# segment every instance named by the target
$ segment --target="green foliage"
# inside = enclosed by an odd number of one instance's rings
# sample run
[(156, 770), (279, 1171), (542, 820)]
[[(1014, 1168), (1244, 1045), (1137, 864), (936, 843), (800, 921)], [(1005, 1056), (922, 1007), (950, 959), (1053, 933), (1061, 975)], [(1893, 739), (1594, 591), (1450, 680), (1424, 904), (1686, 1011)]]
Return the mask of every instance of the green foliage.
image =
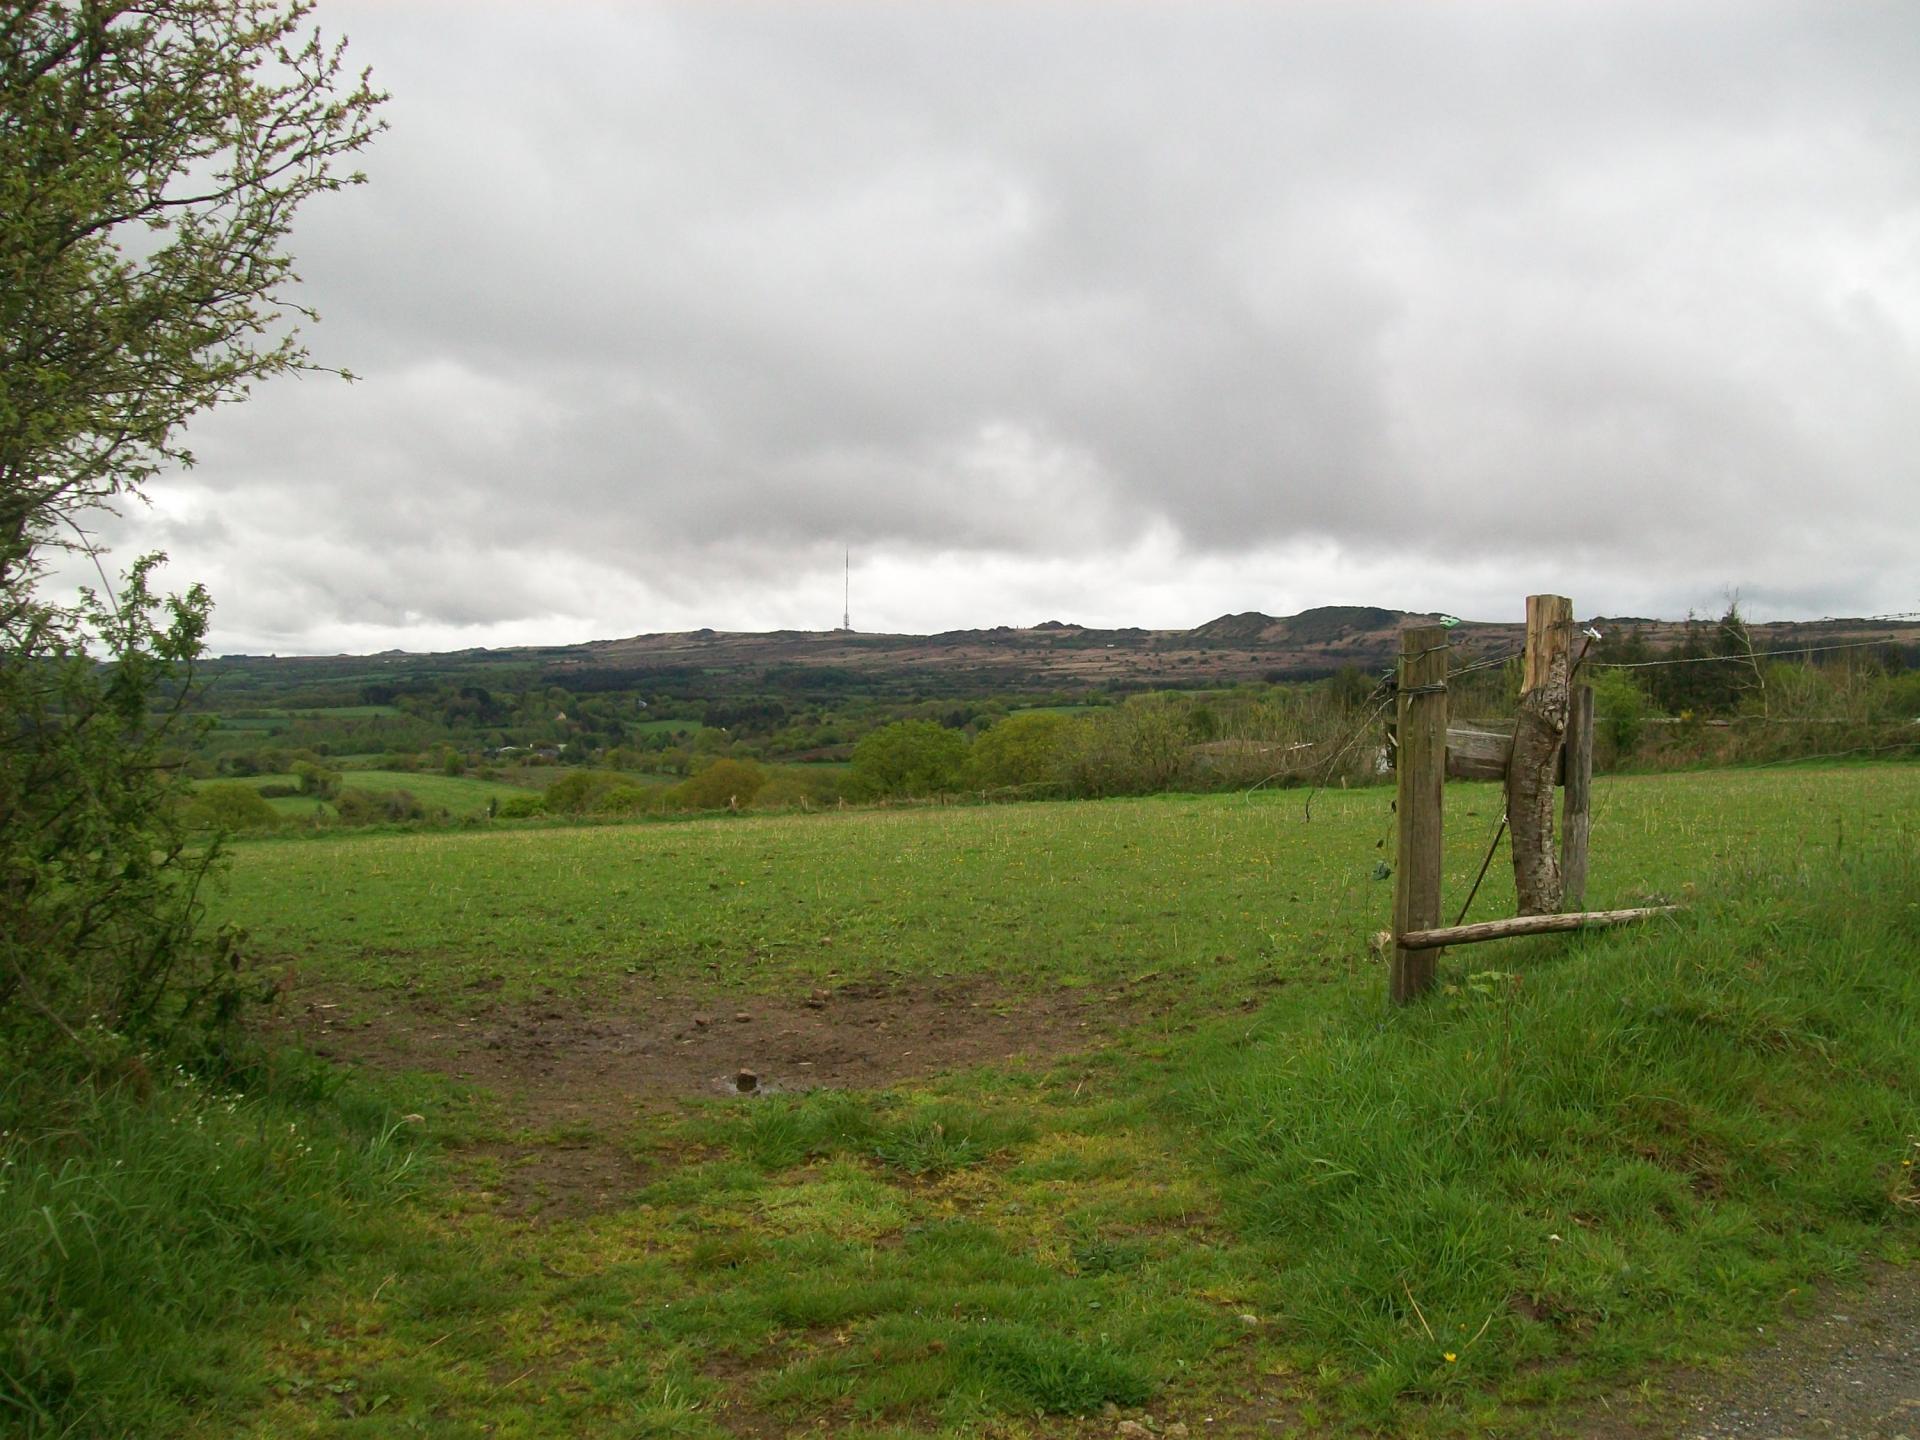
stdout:
[[(1612, 906), (1707, 879), (1729, 851), (1754, 858), (1682, 919), (1636, 930), (1475, 948), (1442, 961), (1447, 988), (1411, 1012), (1384, 1013), (1381, 975), (1358, 941), (1391, 903), (1368, 876), (1392, 797), (1383, 790), (1322, 793), (1305, 821), (1298, 793), (1139, 799), (429, 835), (238, 843), (232, 906), (317, 984), (401, 1006), (401, 980), (439, 1013), (537, 996), (541, 1007), (598, 1004), (608, 993), (797, 996), (823, 985), (822, 1021), (862, 1024), (861, 997), (936, 998), (957, 1024), (1003, 1022), (1039, 1055), (902, 1080), (882, 1094), (801, 1088), (807, 1071), (763, 1073), (762, 1091), (648, 1110), (608, 1127), (604, 1154), (643, 1159), (646, 1184), (586, 1218), (536, 1226), (492, 1214), (491, 1136), (471, 1188), (435, 1198), (434, 1251), (381, 1255), (263, 1320), (277, 1394), (262, 1405), (240, 1387), (197, 1428), (295, 1434), (345, 1426), (337, 1383), (391, 1399), (373, 1428), (430, 1431), (449, 1417), (531, 1437), (620, 1432), (646, 1422), (707, 1437), (747, 1412), (766, 1430), (986, 1434), (1034, 1428), (1033, 1412), (1151, 1403), (1157, 1423), (1215, 1413), (1254, 1387), (1394, 1434), (1525, 1433), (1660, 1363), (1715, 1362), (1774, 1322), (1793, 1287), (1848, 1275), (1864, 1254), (1913, 1255), (1920, 995), (1913, 826), (1920, 765), (1885, 763), (1608, 779), (1596, 787), (1593, 901)], [(1500, 807), (1496, 785), (1448, 785), (1447, 893), (1465, 895)], [(577, 1136), (531, 1139), (524, 1176), (580, 1165)], [(1496, 867), (1474, 918), (1512, 904)]]
[(669, 798), (672, 804), (682, 808), (705, 810), (747, 807), (768, 779), (766, 770), (750, 760), (722, 758), (713, 761), (671, 790)]
[(664, 798), (662, 790), (654, 786), (628, 783), (613, 788), (602, 795), (598, 807), (598, 813), (612, 815), (633, 815), (660, 808)]
[(334, 805), (341, 823), (352, 825), (362, 825), (405, 822), (429, 818), (429, 810), (410, 790), (374, 790), (350, 787), (341, 790), (335, 798)]
[(916, 1107), (896, 1122), (883, 1128), (874, 1141), (874, 1153), (883, 1163), (915, 1176), (930, 1176), (978, 1165), (992, 1155), (1033, 1139), (1035, 1127), (1023, 1117), (981, 1110), (975, 1107), (949, 1104)]
[(1888, 678), (1876, 708), (1876, 718), (1895, 722), (1904, 721), (1920, 723), (1920, 669)]
[(1737, 710), (1744, 697), (1761, 683), (1749, 630), (1736, 605), (1731, 604), (1719, 621), (1709, 625), (1689, 619), (1684, 642), (1660, 659), (1687, 662), (1654, 666), (1645, 671), (1654, 700), (1670, 714), (1725, 715)]
[(869, 1155), (902, 1174), (923, 1178), (972, 1167), (1034, 1140), (1036, 1131), (1030, 1117), (1018, 1111), (951, 1102), (895, 1104), (886, 1099), (875, 1105), (843, 1093), (819, 1091), (791, 1100), (772, 1096), (704, 1131), (708, 1139), (726, 1144), (760, 1168), (774, 1172), (833, 1155)]
[(618, 772), (586, 769), (571, 770), (547, 787), (543, 799), (543, 809), (551, 814), (576, 815), (598, 812), (607, 796), (630, 785), (630, 781)]
[(1078, 724), (1062, 770), (1070, 794), (1093, 797), (1134, 793), (1153, 793), (1173, 788), (1186, 770), (1191, 739), (1186, 723), (1184, 697), (1159, 694), (1132, 696), (1123, 705), (1106, 709)]
[(1028, 1324), (1002, 1322), (977, 1327), (964, 1346), (964, 1356), (1012, 1391), (1014, 1396), (1044, 1413), (1077, 1415), (1090, 1413), (1105, 1404), (1137, 1405), (1148, 1399), (1154, 1389), (1151, 1378), (1138, 1363), (1052, 1330)]
[(124, 1051), (120, 1083), (105, 1087), (80, 1074), (30, 1084), (17, 1074), (0, 1094), (0, 1413), (11, 1436), (176, 1434), (210, 1393), (230, 1389), (220, 1371), (237, 1360), (221, 1333), (340, 1255), (380, 1237), (376, 1215), (411, 1188), (414, 1160), (404, 1129), (376, 1098), (341, 1088), (339, 1077), (298, 1071), (249, 1095), (211, 1093), (178, 1070), (151, 1071), (137, 1053)]
[(751, 807), (756, 810), (780, 810), (809, 807), (822, 799), (821, 788), (791, 774), (781, 774), (772, 778), (755, 792)]
[(1074, 722), (1068, 716), (1044, 711), (1014, 714), (988, 728), (973, 743), (971, 753), (972, 783), (986, 789), (1038, 790), (1057, 782), (1062, 756), (1072, 734)]
[(1594, 711), (1598, 735), (1606, 741), (1615, 756), (1630, 755), (1638, 745), (1643, 734), (1650, 706), (1645, 692), (1630, 671), (1612, 669), (1596, 671), (1591, 680), (1594, 696)]
[(965, 735), (929, 720), (903, 720), (883, 727), (863, 737), (853, 749), (852, 777), (870, 794), (885, 797), (935, 796), (958, 789), (964, 780), (968, 749)]
[(300, 760), (293, 763), (292, 772), (296, 779), (298, 794), (321, 800), (332, 800), (338, 795), (343, 779), (341, 772), (311, 761)]
[(272, 828), (280, 818), (262, 789), (239, 782), (219, 782), (202, 786), (193, 792), (184, 812), (186, 822), (192, 829), (222, 832)]
[[(188, 834), (185, 783), (162, 768), (159, 755), (170, 738), (172, 711), (157, 707), (165, 691), (186, 683), (206, 629), (209, 605), (199, 589), (163, 602), (149, 592), (150, 558), (137, 563), (115, 605), (88, 595), (73, 614), (22, 603), (30, 633), (0, 651), (0, 710), (8, 743), (0, 746), (0, 1058), (14, 1062), (51, 1044), (78, 1046), (82, 1033), (99, 1028), (163, 1046), (182, 1032), (205, 1028), (207, 1043), (216, 1043), (239, 1003), (231, 938), (196, 941), (202, 883), (217, 860), (218, 847)], [(103, 648), (112, 663), (103, 665), (87, 652), (89, 643)]]
[(149, 592), (154, 556), (136, 563), (117, 604), (90, 596), (72, 607), (36, 596), (49, 548), (90, 547), (75, 517), (134, 492), (168, 465), (190, 463), (181, 428), (195, 412), (244, 394), (252, 381), (304, 365), (305, 353), (281, 309), (293, 278), (282, 244), (303, 201), (347, 182), (331, 165), (371, 139), (379, 96), (344, 76), (342, 49), (300, 35), (308, 7), (271, 0), (163, 0), (146, 7), (43, 3), (12, 7), (0, 29), (0, 726), (0, 1043), (10, 1051), (56, 1041), (75, 1051), (96, 1028), (158, 1043), (192, 1032), (216, 1045), (237, 1004), (231, 941), (195, 942), (199, 889), (215, 853), (187, 842), (176, 785), (158, 766), (206, 629), (209, 601), (198, 588), (162, 603)]
[(193, 413), (243, 395), (254, 380), (302, 366), (307, 354), (281, 312), (294, 277), (283, 243), (303, 201), (361, 178), (336, 175), (332, 164), (372, 139), (379, 96), (345, 74), (342, 48), (299, 33), (309, 6), (272, 0), (165, 0), (139, 9), (48, 2), (16, 8), (0, 32), (0, 368), (0, 580), (10, 591), (73, 512), (138, 488), (168, 464), (189, 461), (179, 430)]

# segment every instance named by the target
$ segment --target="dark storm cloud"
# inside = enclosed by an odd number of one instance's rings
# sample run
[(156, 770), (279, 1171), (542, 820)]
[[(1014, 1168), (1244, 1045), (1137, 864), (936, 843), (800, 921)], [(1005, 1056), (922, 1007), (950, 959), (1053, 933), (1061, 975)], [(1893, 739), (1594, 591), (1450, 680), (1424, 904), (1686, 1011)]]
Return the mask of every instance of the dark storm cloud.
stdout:
[(322, 16), (394, 92), (393, 129), (366, 158), (373, 184), (314, 207), (296, 238), (324, 357), (366, 373), (363, 385), (283, 384), (195, 431), (202, 462), (156, 516), (183, 571), (217, 577), (223, 637), (265, 648), (573, 637), (685, 625), (830, 624), (843, 544), (870, 566), (875, 622), (917, 627), (1041, 619), (1014, 606), (1143, 624), (1193, 623), (1223, 609), (1356, 600), (1506, 614), (1528, 582), (1616, 612), (1710, 605), (1728, 584), (1787, 613), (1920, 606), (1910, 469), (1920, 429), (1920, 29), (1903, 6), (1563, 5), (521, 7), (333, 4)]

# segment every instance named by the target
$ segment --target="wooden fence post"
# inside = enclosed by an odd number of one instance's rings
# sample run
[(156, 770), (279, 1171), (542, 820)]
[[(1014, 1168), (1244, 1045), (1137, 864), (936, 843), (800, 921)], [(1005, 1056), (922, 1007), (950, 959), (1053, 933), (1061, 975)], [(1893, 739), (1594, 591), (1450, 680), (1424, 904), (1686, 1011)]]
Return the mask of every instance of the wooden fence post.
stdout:
[(1555, 772), (1567, 725), (1572, 617), (1572, 601), (1561, 595), (1528, 596), (1524, 677), (1507, 780), (1507, 807), (1519, 915), (1548, 914), (1561, 910), (1562, 877), (1553, 846)]
[(1398, 838), (1394, 922), (1395, 945), (1390, 970), (1389, 995), (1394, 1004), (1405, 1004), (1434, 986), (1438, 949), (1411, 950), (1397, 944), (1397, 937), (1410, 931), (1429, 929), (1439, 925), (1442, 857), (1442, 810), (1446, 759), (1448, 630), (1440, 625), (1403, 629), (1398, 672), (1396, 769)]
[(1572, 688), (1567, 720), (1562, 851), (1563, 909), (1576, 912), (1583, 908), (1588, 865), (1591, 818), (1591, 790), (1593, 759), (1595, 695), (1592, 686), (1583, 684)]

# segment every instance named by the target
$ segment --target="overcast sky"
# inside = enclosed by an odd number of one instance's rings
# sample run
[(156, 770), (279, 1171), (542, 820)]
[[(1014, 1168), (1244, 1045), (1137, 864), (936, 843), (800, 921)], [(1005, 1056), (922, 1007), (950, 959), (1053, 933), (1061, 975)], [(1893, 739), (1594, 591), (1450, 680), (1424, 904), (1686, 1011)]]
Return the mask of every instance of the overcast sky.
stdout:
[(157, 545), (216, 596), (215, 650), (292, 653), (573, 641), (671, 629), (829, 628), (841, 619), (843, 550), (851, 550), (855, 628), (918, 631), (1059, 619), (1174, 628), (1230, 611), (1358, 602), (1515, 620), (1530, 589), (1571, 593), (1580, 614), (1716, 611), (1734, 589), (1759, 619), (1920, 610), (1920, 20), (1911, 4), (1478, 3), (549, 5), (322, 1), (319, 17), (394, 96), (363, 187), (313, 201), (295, 237), (317, 358), (366, 378), (283, 380), (193, 427), (199, 463), (114, 527), (117, 558)]

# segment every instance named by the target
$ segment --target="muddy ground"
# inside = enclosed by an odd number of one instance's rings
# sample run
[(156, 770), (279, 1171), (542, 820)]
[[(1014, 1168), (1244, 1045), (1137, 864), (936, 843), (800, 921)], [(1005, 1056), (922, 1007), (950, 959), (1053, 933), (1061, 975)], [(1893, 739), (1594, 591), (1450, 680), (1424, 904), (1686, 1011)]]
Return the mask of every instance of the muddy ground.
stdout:
[(865, 981), (804, 988), (768, 997), (661, 991), (640, 983), (589, 1004), (561, 998), (469, 1002), (456, 1011), (424, 996), (300, 988), (283, 998), (278, 1026), (322, 1057), (379, 1068), (430, 1071), (482, 1087), (505, 1107), (501, 1130), (526, 1138), (471, 1146), (464, 1158), (494, 1161), (501, 1178), (488, 1197), (508, 1214), (563, 1218), (615, 1207), (652, 1179), (652, 1167), (628, 1145), (639, 1114), (690, 1098), (831, 1088), (876, 1089), (949, 1070), (1029, 1059), (1045, 1060), (1102, 1047), (1138, 1003), (1132, 993), (1060, 991), (1011, 997), (978, 980), (949, 980), (911, 986)]
[[(502, 1130), (518, 1138), (473, 1145), (461, 1158), (489, 1165), (483, 1198), (506, 1214), (547, 1221), (615, 1208), (654, 1178), (658, 1163), (636, 1155), (628, 1141), (641, 1113), (694, 1097), (830, 1087), (873, 1089), (974, 1065), (1062, 1058), (1104, 1047), (1119, 1029), (1155, 1007), (1151, 994), (1127, 990), (1007, 995), (983, 981), (957, 980), (917, 986), (856, 982), (757, 997), (657, 990), (641, 983), (587, 1006), (571, 999), (487, 1000), (451, 1010), (423, 996), (301, 989), (286, 996), (276, 1026), (325, 1057), (383, 1068), (437, 1072), (484, 1088), (504, 1105)], [(1544, 1433), (1597, 1440), (1920, 1440), (1920, 1269), (1880, 1266), (1863, 1287), (1822, 1289), (1792, 1319), (1756, 1336), (1756, 1349), (1722, 1372), (1681, 1371), (1650, 1376), (1651, 1393), (1629, 1387), (1583, 1411), (1545, 1419)], [(1062, 1431), (1076, 1436), (1162, 1432), (1184, 1423), (1194, 1435), (1278, 1435), (1298, 1424), (1294, 1407), (1256, 1393), (1214, 1415), (1145, 1415), (1069, 1423)]]

